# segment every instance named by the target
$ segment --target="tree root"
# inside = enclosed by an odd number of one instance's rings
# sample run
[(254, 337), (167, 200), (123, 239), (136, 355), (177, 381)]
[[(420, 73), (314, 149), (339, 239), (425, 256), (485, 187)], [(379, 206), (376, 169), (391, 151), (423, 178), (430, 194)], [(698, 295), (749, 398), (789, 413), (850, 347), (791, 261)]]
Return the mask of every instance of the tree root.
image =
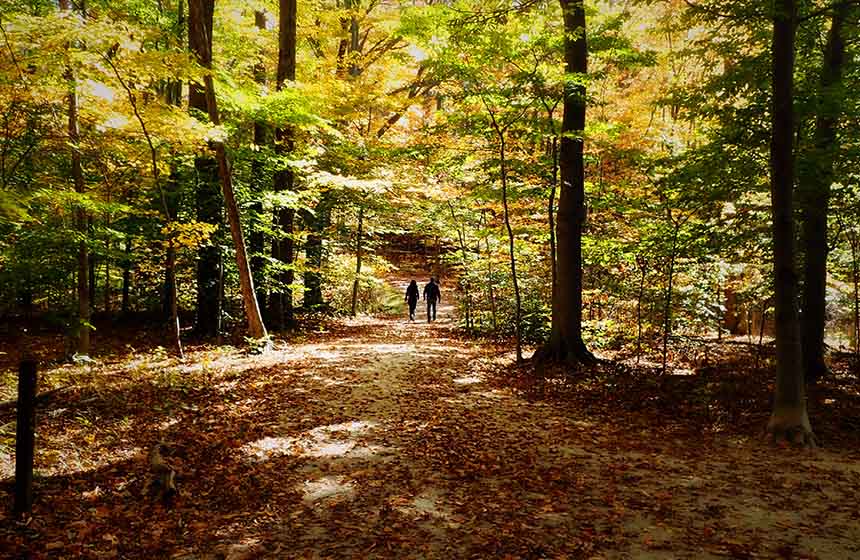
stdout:
[(778, 445), (787, 444), (797, 448), (812, 449), (817, 447), (817, 442), (807, 418), (801, 418), (781, 417), (775, 414), (768, 423), (767, 430), (773, 444)]

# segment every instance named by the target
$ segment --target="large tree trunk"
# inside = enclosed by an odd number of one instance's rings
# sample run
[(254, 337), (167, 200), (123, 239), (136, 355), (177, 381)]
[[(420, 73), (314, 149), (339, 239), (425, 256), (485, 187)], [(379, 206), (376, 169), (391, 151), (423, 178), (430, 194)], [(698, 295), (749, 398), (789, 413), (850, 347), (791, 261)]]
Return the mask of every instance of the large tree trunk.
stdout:
[[(240, 288), (244, 304), (249, 336), (260, 341), (268, 338), (257, 301), (238, 210), (238, 206), (234, 195), (231, 172), (227, 158), (226, 149), (223, 141), (217, 140), (213, 142), (227, 215), (236, 256), (236, 262), (240, 280)], [(219, 126), (220, 122), (212, 75), (208, 74), (204, 77), (205, 93), (209, 117), (213, 125)], [(212, 8), (213, 0), (191, 0), (189, 15), (195, 10), (200, 14)], [(207, 32), (203, 20), (198, 19), (190, 30), (193, 35), (205, 36)], [(201, 45), (209, 49), (202, 52), (201, 60), (208, 61), (207, 68), (211, 68), (211, 39), (207, 45)]]
[[(291, 286), (295, 281), (294, 264), (294, 233), (295, 211), (291, 208), (278, 208), (273, 218), (283, 237), (273, 240), (272, 256), (288, 268), (279, 274), (278, 281), (279, 286), (272, 296), (270, 314), (280, 329), (293, 323), (294, 307)], [(296, 81), (296, 50), (297, 0), (281, 0), (279, 19), (279, 51), (276, 84), (277, 91), (282, 90), (287, 80)], [(276, 129), (275, 152), (282, 157), (290, 153), (294, 148), (294, 132), (290, 127)], [(292, 169), (285, 167), (275, 172), (274, 178), (274, 188), (276, 192), (290, 191), (294, 189), (294, 175)]]
[[(78, 244), (77, 271), (78, 320), (77, 331), (77, 353), (84, 355), (90, 354), (90, 306), (89, 255), (87, 243), (88, 231), (88, 218), (81, 201), (75, 216), (75, 225), (79, 238)], [(76, 79), (70, 68), (65, 74), (69, 90), (67, 97), (68, 134), (71, 159), (71, 172), (77, 194), (83, 195), (85, 191), (85, 185), (80, 150), (80, 139), (78, 121), (78, 105), (76, 89)], [(60, 10), (67, 11), (71, 9), (71, 4), (69, 0), (59, 0), (58, 6)]]
[(776, 356), (776, 382), (773, 412), (767, 427), (775, 440), (785, 440), (804, 445), (814, 445), (814, 439), (807, 414), (800, 333), (797, 305), (797, 280), (795, 272), (795, 257), (793, 211), (794, 161), (793, 144), (794, 119), (793, 102), (793, 78), (796, 14), (795, 0), (776, 0), (773, 13), (772, 76), (773, 100), (771, 154), (770, 158), (773, 232), (774, 285)]
[[(265, 190), (265, 177), (264, 158), (259, 155), (255, 155), (251, 164), (251, 183), (256, 198), (251, 208), (254, 216), (249, 237), (249, 241), (251, 256), (251, 268), (256, 288), (256, 295), (260, 309), (267, 309), (266, 300), (267, 295), (264, 284), (265, 267), (264, 246), (265, 241), (261, 222), (263, 213), (262, 197)], [(268, 142), (269, 128), (264, 122), (258, 121), (253, 124), (253, 141), (256, 146), (263, 146)], [(267, 83), (265, 65), (261, 62), (254, 66), (254, 78), (256, 83), (263, 85)], [(260, 11), (254, 11), (255, 25), (260, 31), (265, 31), (266, 18), (264, 13)]]
[[(198, 221), (216, 226), (212, 242), (201, 248), (198, 253), (197, 272), (197, 310), (196, 331), (200, 334), (207, 336), (217, 335), (221, 330), (221, 283), (223, 275), (220, 269), (222, 262), (219, 244), (223, 202), (222, 195), (218, 185), (218, 164), (210, 154), (199, 154), (195, 159), (195, 168), (197, 176), (195, 194), (196, 208), (196, 217)], [(189, 0), (188, 23), (189, 48), (202, 66), (211, 67), (211, 48), (214, 8), (214, 0)], [(207, 97), (205, 88), (193, 82), (189, 86), (189, 108), (208, 115)]]
[(827, 233), (828, 209), (831, 187), (834, 175), (834, 159), (837, 146), (837, 128), (839, 116), (842, 110), (842, 94), (836, 90), (840, 84), (845, 53), (845, 46), (842, 34), (843, 23), (848, 11), (848, 6), (844, 4), (835, 9), (824, 54), (813, 144), (799, 168), (799, 194), (803, 220), (802, 237), (805, 255), (803, 302), (803, 312), (801, 316), (801, 328), (805, 376), (807, 381), (814, 382), (828, 372), (824, 359), (824, 342), (828, 245)]
[[(585, 215), (583, 141), (582, 135), (585, 126), (586, 106), (586, 95), (585, 86), (573, 80), (565, 85), (559, 158), (560, 186), (557, 217), (557, 288), (552, 304), (552, 327), (550, 341), (534, 355), (539, 361), (550, 360), (591, 363), (596, 359), (587, 349), (582, 338), (582, 291), (583, 283), (581, 246)], [(583, 0), (560, 0), (564, 19), (564, 44), (565, 70), (567, 74), (585, 74), (587, 70), (587, 44), (585, 34), (586, 21)]]

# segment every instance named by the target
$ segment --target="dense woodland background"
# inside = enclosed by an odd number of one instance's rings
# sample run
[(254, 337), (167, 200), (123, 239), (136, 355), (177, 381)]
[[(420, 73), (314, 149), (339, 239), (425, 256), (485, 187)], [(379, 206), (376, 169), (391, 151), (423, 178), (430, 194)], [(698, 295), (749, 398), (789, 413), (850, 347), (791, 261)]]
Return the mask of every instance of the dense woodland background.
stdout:
[[(860, 173), (860, 0), (302, 0), (0, 0), (0, 487), (11, 486), (16, 429), (34, 423), (34, 502), (0, 503), (0, 556), (206, 560), (262, 558), (852, 558), (860, 556)], [(403, 291), (412, 277), (425, 284), (431, 275), (441, 279), (439, 322), (407, 321)], [(38, 396), (31, 415), (15, 399), (18, 364), (24, 373), (38, 367)]]
[[(794, 318), (780, 319), (780, 305), (798, 306), (805, 376), (810, 383), (827, 374), (825, 353), (860, 353), (858, 306), (860, 239), (858, 192), (858, 9), (854, 2), (781, 1), (775, 7), (730, 1), (501, 2), (282, 1), (2, 2), (0, 83), (0, 309), (5, 337), (22, 332), (61, 334), (67, 357), (96, 354), (117, 323), (164, 330), (164, 346), (181, 353), (181, 341), (249, 337), (264, 345), (269, 332), (293, 327), (312, 314), (398, 312), (401, 297), (384, 279), (404, 254), (442, 278), (443, 293), (457, 291), (460, 327), (469, 334), (539, 346), (552, 338), (553, 286), (565, 295), (555, 314), (580, 309), (584, 347), (616, 357), (679, 365), (694, 363), (712, 338), (766, 346)], [(781, 300), (774, 295), (772, 211), (797, 249), (780, 278), (800, 291)], [(567, 251), (573, 242), (583, 261), (556, 271), (555, 250)], [(768, 197), (788, 180), (788, 198)], [(568, 120), (587, 106), (584, 125)], [(568, 225), (582, 221), (581, 240)]]

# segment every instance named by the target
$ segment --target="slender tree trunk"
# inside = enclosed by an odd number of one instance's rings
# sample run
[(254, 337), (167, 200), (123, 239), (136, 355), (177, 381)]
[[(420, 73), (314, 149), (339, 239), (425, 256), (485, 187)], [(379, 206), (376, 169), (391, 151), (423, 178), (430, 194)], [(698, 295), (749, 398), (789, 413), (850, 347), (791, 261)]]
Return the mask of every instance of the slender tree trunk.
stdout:
[[(92, 252), (88, 251), (88, 288), (90, 311), (91, 315), (95, 309), (97, 293), (96, 292), (96, 281), (97, 277), (96, 266), (96, 257)], [(92, 219), (88, 219), (87, 231), (89, 239), (94, 239), (92, 223)]]
[[(497, 317), (494, 287), (491, 248), (489, 238), (489, 234), (485, 238), (486, 249), (487, 253), (487, 285), (491, 308), (491, 316), (493, 329), (494, 333), (497, 329)], [(481, 215), (482, 221), (482, 227), (487, 227), (487, 221), (483, 210)]]
[(813, 383), (828, 372), (824, 359), (824, 336), (826, 317), (826, 284), (828, 247), (827, 230), (829, 198), (834, 175), (834, 160), (837, 148), (837, 130), (839, 117), (842, 111), (842, 93), (839, 89), (845, 55), (845, 46), (842, 34), (843, 23), (848, 11), (848, 4), (843, 4), (835, 8), (824, 54), (813, 144), (805, 161), (800, 162), (798, 195), (802, 211), (802, 238), (805, 256), (803, 291), (803, 311), (801, 318), (804, 366), (806, 381)]
[(305, 258), (307, 269), (304, 275), (304, 286), (305, 290), (303, 306), (307, 309), (317, 308), (323, 305), (321, 268), (323, 263), (323, 233), (328, 225), (330, 210), (327, 194), (323, 194), (313, 213), (305, 212), (303, 217), (308, 233), (305, 244)]
[[(294, 236), (295, 211), (291, 208), (278, 208), (272, 218), (280, 231), (281, 237), (273, 241), (272, 254), (286, 269), (278, 274), (278, 288), (272, 295), (271, 314), (278, 324), (278, 328), (284, 328), (294, 322), (294, 305), (291, 285), (295, 282), (294, 261), (295, 248)], [(279, 5), (279, 51), (276, 84), (278, 92), (283, 89), (287, 81), (294, 82), (296, 78), (296, 66), (297, 0), (280, 0)], [(275, 133), (275, 150), (278, 155), (284, 157), (294, 149), (294, 132), (291, 127), (278, 128)], [(295, 187), (293, 170), (285, 166), (274, 173), (274, 188), (276, 192), (292, 191)]]
[(794, 227), (792, 194), (794, 183), (794, 156), (792, 143), (794, 126), (793, 81), (796, 17), (795, 0), (775, 0), (773, 19), (772, 74), (773, 101), (771, 151), (770, 165), (773, 224), (774, 289), (776, 337), (776, 379), (774, 407), (767, 429), (775, 440), (784, 440), (808, 446), (814, 445), (814, 439), (807, 413), (800, 331), (797, 307), (797, 281), (795, 269)]
[(860, 360), (860, 262), (858, 262), (858, 246), (860, 243), (856, 234), (852, 232), (849, 237), (849, 241), (851, 249), (852, 267), (853, 299), (853, 330), (855, 361)]
[(126, 237), (123, 263), (122, 286), (122, 299), (121, 306), (122, 314), (127, 316), (131, 312), (130, 303), (131, 279), (131, 262), (132, 244), (131, 237), (127, 235)]
[[(77, 271), (78, 323), (77, 328), (77, 354), (88, 355), (90, 351), (90, 301), (89, 278), (89, 253), (87, 244), (88, 230), (88, 218), (81, 201), (81, 206), (76, 210), (75, 219), (76, 228), (79, 238), (78, 244)], [(67, 130), (69, 140), (71, 160), (71, 172), (75, 187), (75, 191), (82, 197), (85, 192), (85, 184), (81, 159), (80, 146), (80, 138), (78, 120), (78, 104), (76, 79), (70, 68), (64, 73), (68, 83), (67, 106), (68, 125)], [(59, 0), (59, 8), (63, 11), (71, 11), (71, 4), (69, 0)]]
[(491, 316), (494, 333), (498, 329), (497, 318), (497, 310), (494, 286), (491, 249), (490, 248), (489, 237), (486, 238), (488, 266), (488, 288), (491, 307)]
[[(559, 361), (593, 363), (595, 359), (585, 346), (582, 336), (582, 295), (583, 283), (582, 260), (582, 236), (586, 215), (585, 209), (583, 141), (586, 112), (586, 87), (579, 81), (574, 80), (566, 83), (563, 104), (563, 115), (559, 153), (560, 189), (557, 216), (557, 277), (558, 289), (553, 303), (551, 336), (548, 344), (536, 352), (535, 359), (539, 361)], [(565, 70), (567, 74), (581, 75), (587, 73), (586, 17), (583, 0), (560, 0), (563, 13)]]
[[(151, 169), (154, 184), (160, 196), (168, 232), (168, 244), (166, 252), (166, 285), (169, 295), (170, 322), (174, 346), (178, 356), (182, 357), (184, 353), (181, 341), (181, 329), (178, 312), (178, 294), (175, 271), (175, 255), (173, 223), (173, 214), (171, 210), (171, 204), (168, 194), (161, 185), (157, 150), (143, 118), (139, 110), (136, 95), (115, 66), (110, 55), (104, 57), (104, 61), (111, 67), (117, 79), (126, 92), (129, 102), (149, 148)], [(176, 180), (174, 175), (170, 180)], [(127, 247), (130, 251), (130, 243)]]
[(110, 261), (111, 243), (109, 239), (108, 239), (105, 244), (106, 253), (105, 260), (104, 292), (103, 297), (103, 305), (105, 315), (110, 315), (111, 311), (111, 272)]
[(353, 285), (351, 307), (351, 315), (355, 317), (356, 313), (359, 283), (359, 277), (361, 272), (363, 248), (362, 242), (364, 213), (364, 207), (363, 205), (359, 207), (356, 242), (356, 263), (355, 276)]
[[(249, 334), (253, 339), (263, 340), (268, 338), (257, 301), (238, 210), (232, 183), (232, 175), (223, 141), (218, 140), (213, 142), (225, 205), (232, 238), (235, 247), (236, 259)], [(213, 125), (220, 126), (220, 120), (212, 75), (207, 74), (204, 78), (206, 97), (209, 117)], [(202, 21), (198, 21), (192, 33), (205, 36), (206, 31)], [(211, 0), (191, 0), (191, 6), (198, 4), (198, 9), (202, 11), (200, 6), (211, 4)], [(211, 50), (200, 57), (210, 63), (207, 67), (211, 67)], [(211, 40), (207, 47), (211, 49)]]
[(639, 362), (641, 357), (642, 343), (642, 302), (644, 295), (644, 289), (647, 271), (647, 262), (645, 258), (639, 255), (637, 255), (636, 261), (641, 273), (637, 296), (637, 347), (636, 351), (637, 357), (637, 365)]
[(504, 214), (504, 220), (508, 236), (509, 244), (509, 251), (511, 271), (515, 297), (515, 322), (516, 344), (516, 359), (518, 363), (523, 361), (522, 350), (521, 299), (516, 268), (515, 239), (510, 222), (510, 218), (507, 195), (508, 186), (507, 179), (506, 145), (504, 131), (498, 127), (494, 118), (493, 123), (499, 139), (499, 156), (500, 176), (502, 187), (502, 198)]
[(672, 303), (674, 271), (677, 249), (677, 243), (680, 226), (681, 225), (673, 222), (673, 233), (665, 298), (663, 339), (662, 350), (662, 373), (665, 374), (667, 370), (668, 340), (671, 335), (672, 325)]
[(461, 253), (461, 261), (462, 273), (466, 280), (462, 282), (463, 289), (465, 293), (466, 310), (465, 308), (466, 330), (472, 329), (472, 307), (471, 282), (468, 281), (468, 265), (466, 257), (465, 226), (461, 230), (459, 223), (455, 214), (453, 205), (449, 199), (448, 204), (453, 223), (457, 228), (458, 237)]
[[(261, 309), (267, 309), (267, 294), (264, 281), (265, 269), (264, 245), (265, 241), (261, 222), (263, 214), (262, 196), (265, 189), (264, 170), (264, 159), (256, 151), (251, 164), (251, 182), (254, 189), (255, 199), (251, 207), (253, 215), (251, 231), (249, 235), (249, 241), (251, 256), (251, 268), (256, 288), (256, 296)], [(269, 130), (265, 123), (261, 121), (256, 121), (253, 126), (253, 143), (259, 147), (264, 146), (268, 142)], [(267, 83), (265, 65), (261, 62), (254, 66), (254, 78), (256, 83), (263, 85)], [(265, 31), (266, 18), (264, 13), (258, 10), (254, 12), (255, 25), (259, 31)]]
[[(551, 182), (551, 187), (548, 205), (548, 219), (550, 250), (551, 278), (551, 301), (555, 301), (557, 289), (557, 259), (556, 236), (555, 211), (555, 201), (558, 179), (558, 140), (554, 129), (551, 150), (552, 163)], [(552, 114), (550, 114), (550, 119), (552, 119)]]
[[(197, 312), (196, 331), (203, 336), (214, 336), (220, 333), (222, 312), (220, 295), (222, 291), (221, 279), (223, 274), (219, 267), (222, 261), (220, 246), (223, 200), (219, 187), (218, 164), (209, 153), (200, 153), (195, 158), (196, 181), (195, 196), (197, 221), (216, 226), (216, 230), (210, 243), (200, 248), (198, 253), (196, 306)], [(207, 68), (211, 67), (211, 59), (214, 0), (188, 0), (188, 36), (189, 48), (201, 65)], [(203, 115), (208, 114), (207, 95), (204, 87), (192, 81), (189, 85), (189, 108)]]

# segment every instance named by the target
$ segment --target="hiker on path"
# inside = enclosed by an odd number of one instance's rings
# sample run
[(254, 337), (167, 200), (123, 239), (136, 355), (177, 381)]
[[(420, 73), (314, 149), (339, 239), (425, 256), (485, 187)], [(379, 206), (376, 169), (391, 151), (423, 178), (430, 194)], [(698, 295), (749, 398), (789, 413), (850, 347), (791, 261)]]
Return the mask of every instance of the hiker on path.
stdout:
[(410, 283), (405, 294), (405, 300), (408, 304), (409, 308), (409, 317), (411, 321), (414, 321), (417, 304), (419, 297), (419, 292), (417, 282), (413, 279)]
[(427, 304), (427, 317), (428, 323), (436, 319), (436, 310), (437, 302), (441, 302), (441, 293), (438, 284), (435, 279), (431, 276), (429, 283), (425, 285), (423, 292), (423, 296)]

